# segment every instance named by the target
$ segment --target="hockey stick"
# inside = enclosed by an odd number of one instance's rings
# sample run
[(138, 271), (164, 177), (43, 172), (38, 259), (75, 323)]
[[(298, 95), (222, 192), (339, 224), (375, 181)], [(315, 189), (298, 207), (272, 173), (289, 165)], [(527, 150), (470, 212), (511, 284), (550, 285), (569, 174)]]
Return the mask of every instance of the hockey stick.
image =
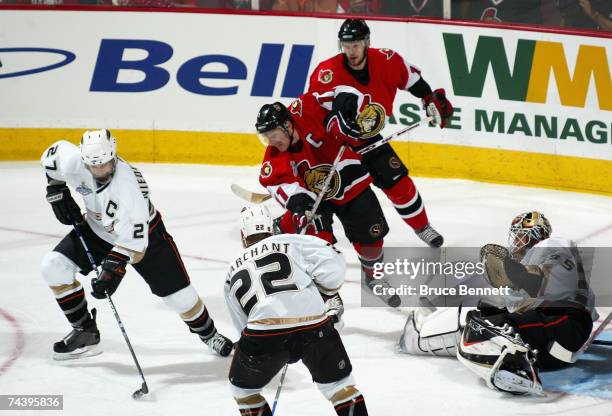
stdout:
[(429, 116), (416, 122), (378, 141), (358, 150), (357, 153), (362, 155), (371, 151), (379, 147), (397, 137), (425, 123), (431, 122), (433, 120), (433, 116)]
[(245, 200), (249, 202), (258, 204), (263, 202), (269, 199), (271, 199), (271, 195), (268, 193), (258, 193), (250, 191), (244, 188), (237, 184), (231, 184), (230, 188), (234, 194), (240, 198)]
[[(320, 205), (335, 173), (338, 165), (347, 146), (342, 144), (327, 176), (317, 197), (310, 213), (307, 217), (307, 225), (300, 230), (300, 235), (304, 235), (308, 227), (308, 224), (313, 220)], [(280, 394), (288, 367), (289, 363), (286, 363), (282, 372), (279, 385), (277, 389), (272, 409), (271, 416), (274, 416)]]
[(612, 341), (610, 340), (593, 340), (592, 344), (594, 345), (611, 346), (612, 346)]
[(593, 331), (588, 339), (578, 351), (574, 352), (568, 350), (562, 346), (556, 341), (552, 344), (549, 350), (549, 354), (562, 361), (569, 363), (575, 363), (582, 354), (595, 342), (595, 338), (605, 329), (612, 319), (612, 312), (607, 315), (607, 316), (597, 328), (595, 331)]
[[(132, 394), (132, 398), (139, 399), (144, 395), (150, 393), (143, 373), (125, 329), (110, 295), (106, 291), (106, 296), (125, 340), (127, 344), (135, 364), (142, 380), (141, 388), (137, 390)], [(74, 231), (78, 237), (94, 271), (98, 274), (98, 267), (91, 252), (88, 247), (82, 235), (79, 225), (73, 221), (72, 223)]]
[[(433, 120), (433, 116), (429, 116), (400, 130), (377, 142), (371, 144), (357, 151), (360, 154), (364, 154), (374, 149), (379, 147), (393, 139), (425, 123)], [(271, 195), (267, 193), (259, 193), (250, 191), (236, 184), (232, 184), (230, 188), (236, 196), (249, 202), (259, 204), (271, 198)]]

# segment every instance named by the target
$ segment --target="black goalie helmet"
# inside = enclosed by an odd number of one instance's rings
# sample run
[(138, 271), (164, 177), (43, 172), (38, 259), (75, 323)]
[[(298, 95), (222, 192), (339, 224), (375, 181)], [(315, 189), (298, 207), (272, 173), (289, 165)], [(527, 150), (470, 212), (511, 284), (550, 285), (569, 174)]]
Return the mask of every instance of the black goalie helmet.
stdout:
[(279, 127), (283, 127), (285, 122), (291, 119), (291, 116), (288, 109), (280, 102), (274, 102), (276, 103), (263, 105), (259, 111), (257, 118), (256, 124), (255, 124), (257, 132), (261, 134), (272, 130)]
[(370, 30), (366, 23), (363, 19), (347, 19), (342, 24), (338, 33), (338, 37), (339, 41), (354, 41), (363, 40), (368, 38), (370, 34)]

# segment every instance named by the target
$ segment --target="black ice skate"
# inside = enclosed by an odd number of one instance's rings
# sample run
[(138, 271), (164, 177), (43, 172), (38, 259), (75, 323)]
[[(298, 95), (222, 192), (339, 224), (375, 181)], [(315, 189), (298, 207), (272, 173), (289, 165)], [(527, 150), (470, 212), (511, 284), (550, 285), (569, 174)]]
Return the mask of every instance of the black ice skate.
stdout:
[(231, 340), (221, 334), (217, 331), (215, 331), (214, 335), (202, 341), (205, 343), (205, 344), (220, 355), (225, 357), (229, 355), (233, 348), (233, 344)]
[[(395, 294), (391, 295), (383, 289), (388, 289), (392, 287), (386, 279), (367, 279), (366, 282), (368, 287), (377, 297), (381, 299), (387, 304), (391, 307), (395, 308), (400, 306), (401, 300), (399, 296)], [(376, 286), (380, 287), (374, 292)]]
[(435, 230), (429, 223), (425, 227), (419, 230), (415, 230), (416, 235), (424, 242), (431, 247), (436, 248), (441, 247), (444, 242), (442, 235)]
[(53, 347), (54, 351), (54, 359), (58, 361), (76, 359), (91, 356), (99, 355), (103, 352), (98, 349), (100, 340), (100, 335), (96, 323), (96, 308), (91, 310), (91, 317), (84, 322), (82, 326), (76, 327), (65, 337), (60, 341), (56, 342)]

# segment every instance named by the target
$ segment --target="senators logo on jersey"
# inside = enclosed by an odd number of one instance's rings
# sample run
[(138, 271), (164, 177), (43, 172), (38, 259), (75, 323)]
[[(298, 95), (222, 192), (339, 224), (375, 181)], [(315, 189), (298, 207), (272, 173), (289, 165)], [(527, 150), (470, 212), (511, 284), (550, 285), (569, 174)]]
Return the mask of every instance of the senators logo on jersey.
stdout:
[(368, 139), (377, 135), (384, 127), (386, 120), (386, 114), (384, 108), (379, 104), (371, 101), (370, 95), (365, 95), (364, 104), (356, 120), (362, 137)]
[(301, 99), (298, 98), (290, 104), (289, 109), (290, 112), (297, 115), (302, 116), (302, 103)]
[(392, 57), (395, 53), (395, 51), (387, 48), (381, 48), (377, 50), (382, 53), (382, 54), (386, 56), (387, 60), (391, 59)]
[(321, 83), (326, 84), (330, 83), (333, 79), (333, 74), (332, 70), (328, 69), (323, 69), (319, 71), (318, 79)]
[[(308, 189), (318, 195), (322, 189), (325, 181), (331, 169), (331, 165), (326, 164), (322, 165), (318, 165), (311, 169), (307, 162), (305, 164), (301, 164), (298, 168), (300, 171), (304, 169), (302, 176)], [(335, 171), (325, 195), (324, 199), (329, 199), (335, 197), (340, 188), (340, 177), (337, 171)]]
[(268, 161), (267, 161), (263, 163), (260, 172), (260, 177), (265, 178), (269, 178), (272, 173), (272, 166), (270, 162)]

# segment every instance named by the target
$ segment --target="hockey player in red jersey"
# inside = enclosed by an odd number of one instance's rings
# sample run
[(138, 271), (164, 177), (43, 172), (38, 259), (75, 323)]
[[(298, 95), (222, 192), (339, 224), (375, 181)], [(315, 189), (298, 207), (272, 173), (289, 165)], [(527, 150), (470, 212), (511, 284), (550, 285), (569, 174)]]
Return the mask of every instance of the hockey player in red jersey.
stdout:
[[(320, 95), (304, 94), (293, 102), (288, 108), (279, 102), (265, 105), (259, 111), (256, 126), (260, 138), (268, 144), (260, 174), (260, 182), (288, 212), (280, 220), (280, 229), (285, 232), (298, 232), (308, 225), (308, 232), (333, 243), (332, 224), (333, 213), (341, 220), (347, 237), (357, 252), (366, 277), (366, 283), (371, 288), (378, 284), (388, 286), (388, 282), (371, 279), (373, 264), (382, 260), (383, 237), (388, 233), (388, 226), (379, 203), (370, 186), (372, 179), (363, 167), (359, 155), (347, 148), (338, 164), (324, 198), (311, 225), (308, 224), (310, 212), (335, 159), (342, 145), (342, 136), (351, 132), (338, 111), (329, 111), (322, 106)], [(399, 306), (400, 300), (398, 295), (381, 297), (391, 306)], [(340, 122), (342, 130), (337, 127)], [(327, 128), (334, 133), (328, 133)]]
[[(383, 129), (387, 117), (392, 114), (394, 98), (398, 90), (406, 90), (421, 99), (428, 115), (433, 116), (436, 124), (444, 128), (453, 111), (453, 107), (446, 97), (443, 88), (432, 91), (429, 85), (421, 76), (421, 71), (416, 67), (408, 63), (397, 53), (389, 49), (370, 48), (370, 30), (363, 19), (347, 19), (342, 25), (338, 34), (342, 53), (320, 63), (310, 76), (309, 92), (321, 93), (339, 85), (352, 86), (371, 99), (369, 115), (364, 113), (357, 121), (363, 138), (369, 139), (363, 146), (381, 139), (379, 132)], [(432, 247), (440, 247), (443, 243), (443, 237), (430, 225), (423, 202), (415, 185), (408, 174), (408, 170), (388, 143), (364, 155), (362, 163), (373, 178), (374, 184), (383, 190), (401, 217), (416, 233), (419, 238)]]

